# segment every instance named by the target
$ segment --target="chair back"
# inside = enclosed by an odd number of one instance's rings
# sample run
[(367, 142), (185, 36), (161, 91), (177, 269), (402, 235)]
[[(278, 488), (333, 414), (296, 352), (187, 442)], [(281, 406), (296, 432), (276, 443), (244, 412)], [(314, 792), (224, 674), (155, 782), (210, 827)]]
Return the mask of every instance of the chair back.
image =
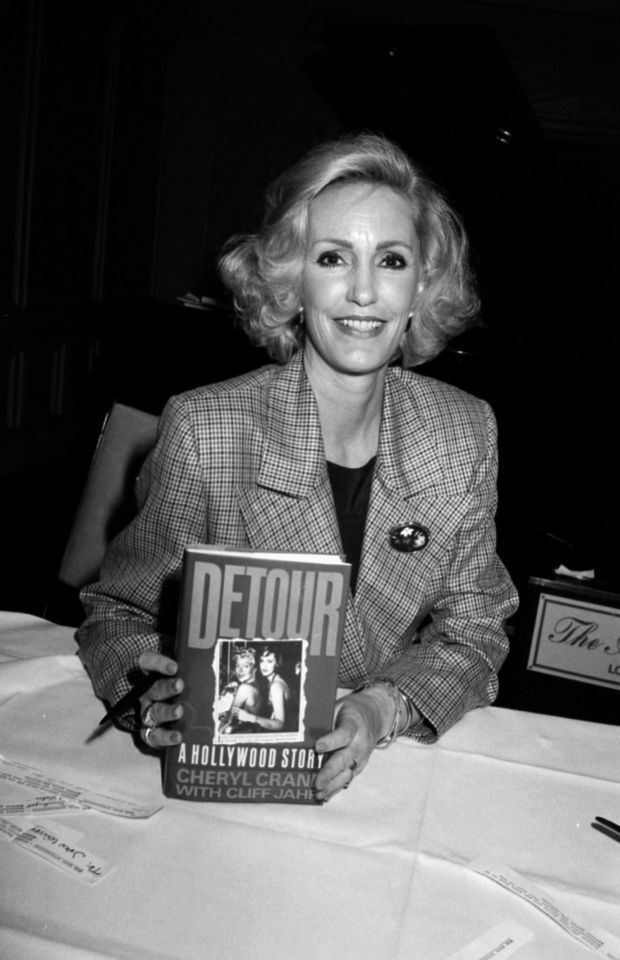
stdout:
[(159, 417), (117, 402), (112, 407), (104, 420), (81, 499), (79, 503), (59, 571), (59, 579), (62, 584), (77, 590), (86, 584), (97, 580), (108, 543), (132, 518), (135, 513), (134, 484), (142, 462), (155, 443)]

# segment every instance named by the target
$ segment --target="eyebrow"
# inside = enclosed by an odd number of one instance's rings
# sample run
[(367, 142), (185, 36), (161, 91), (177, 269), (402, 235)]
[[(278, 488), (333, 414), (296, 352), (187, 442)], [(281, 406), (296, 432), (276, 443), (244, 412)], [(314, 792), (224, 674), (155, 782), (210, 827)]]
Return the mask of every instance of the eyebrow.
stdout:
[[(352, 250), (354, 246), (350, 241), (337, 238), (327, 237), (325, 238), (320, 238), (313, 242), (312, 247), (324, 243)], [(380, 251), (398, 246), (405, 248), (413, 253), (413, 247), (407, 242), (400, 240), (388, 240), (377, 244), (376, 250)]]

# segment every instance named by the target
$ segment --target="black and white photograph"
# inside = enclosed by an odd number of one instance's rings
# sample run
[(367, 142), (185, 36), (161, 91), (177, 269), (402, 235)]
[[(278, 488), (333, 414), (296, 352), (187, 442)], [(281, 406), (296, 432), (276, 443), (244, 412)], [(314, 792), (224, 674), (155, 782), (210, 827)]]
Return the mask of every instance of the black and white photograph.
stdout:
[(214, 665), (218, 678), (214, 707), (216, 730), (213, 740), (215, 744), (241, 741), (272, 742), (295, 742), (304, 740), (303, 718), (305, 701), (303, 680), (306, 672), (307, 642), (299, 639), (269, 640), (256, 639), (251, 641), (219, 640), (216, 646)]
[(0, 11), (0, 959), (17, 960), (561, 960), (620, 959), (620, 316), (620, 0), (260, 0), (3, 0)]

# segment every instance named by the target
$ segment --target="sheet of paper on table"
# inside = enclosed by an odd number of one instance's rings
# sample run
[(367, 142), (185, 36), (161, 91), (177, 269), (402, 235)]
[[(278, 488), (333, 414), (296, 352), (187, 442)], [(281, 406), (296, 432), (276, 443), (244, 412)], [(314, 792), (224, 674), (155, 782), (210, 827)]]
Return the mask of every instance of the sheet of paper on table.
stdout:
[[(110, 815), (140, 819), (149, 817), (161, 809), (163, 802), (159, 802), (146, 806), (127, 798), (94, 793), (84, 788), (63, 781), (34, 767), (14, 760), (9, 760), (0, 754), (0, 814), (9, 813), (13, 815), (30, 813), (45, 809), (49, 812), (54, 804), (58, 804), (57, 809), (93, 809)], [(17, 784), (27, 796), (21, 803), (6, 797), (6, 784)]]
[(510, 893), (523, 899), (555, 922), (570, 936), (600, 956), (613, 960), (620, 960), (620, 941), (605, 931), (596, 928), (590, 929), (579, 919), (570, 915), (542, 889), (528, 881), (515, 871), (504, 865), (483, 858), (470, 864), (471, 869), (489, 878)]
[(49, 819), (40, 819), (34, 822), (29, 818), (13, 819), (0, 816), (0, 837), (18, 846), (21, 851), (39, 857), (54, 867), (89, 885), (99, 882), (112, 872), (114, 867), (97, 855), (89, 851), (82, 843), (82, 834), (70, 828), (65, 824), (59, 824)]

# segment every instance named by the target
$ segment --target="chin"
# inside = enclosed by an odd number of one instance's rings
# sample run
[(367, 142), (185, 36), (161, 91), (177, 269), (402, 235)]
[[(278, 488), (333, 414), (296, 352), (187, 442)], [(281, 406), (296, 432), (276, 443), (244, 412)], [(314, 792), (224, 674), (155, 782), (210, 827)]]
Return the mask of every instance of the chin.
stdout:
[(354, 375), (362, 375), (379, 374), (387, 368), (389, 361), (387, 358), (374, 359), (367, 357), (348, 358), (341, 363), (334, 365), (336, 370), (345, 374)]

